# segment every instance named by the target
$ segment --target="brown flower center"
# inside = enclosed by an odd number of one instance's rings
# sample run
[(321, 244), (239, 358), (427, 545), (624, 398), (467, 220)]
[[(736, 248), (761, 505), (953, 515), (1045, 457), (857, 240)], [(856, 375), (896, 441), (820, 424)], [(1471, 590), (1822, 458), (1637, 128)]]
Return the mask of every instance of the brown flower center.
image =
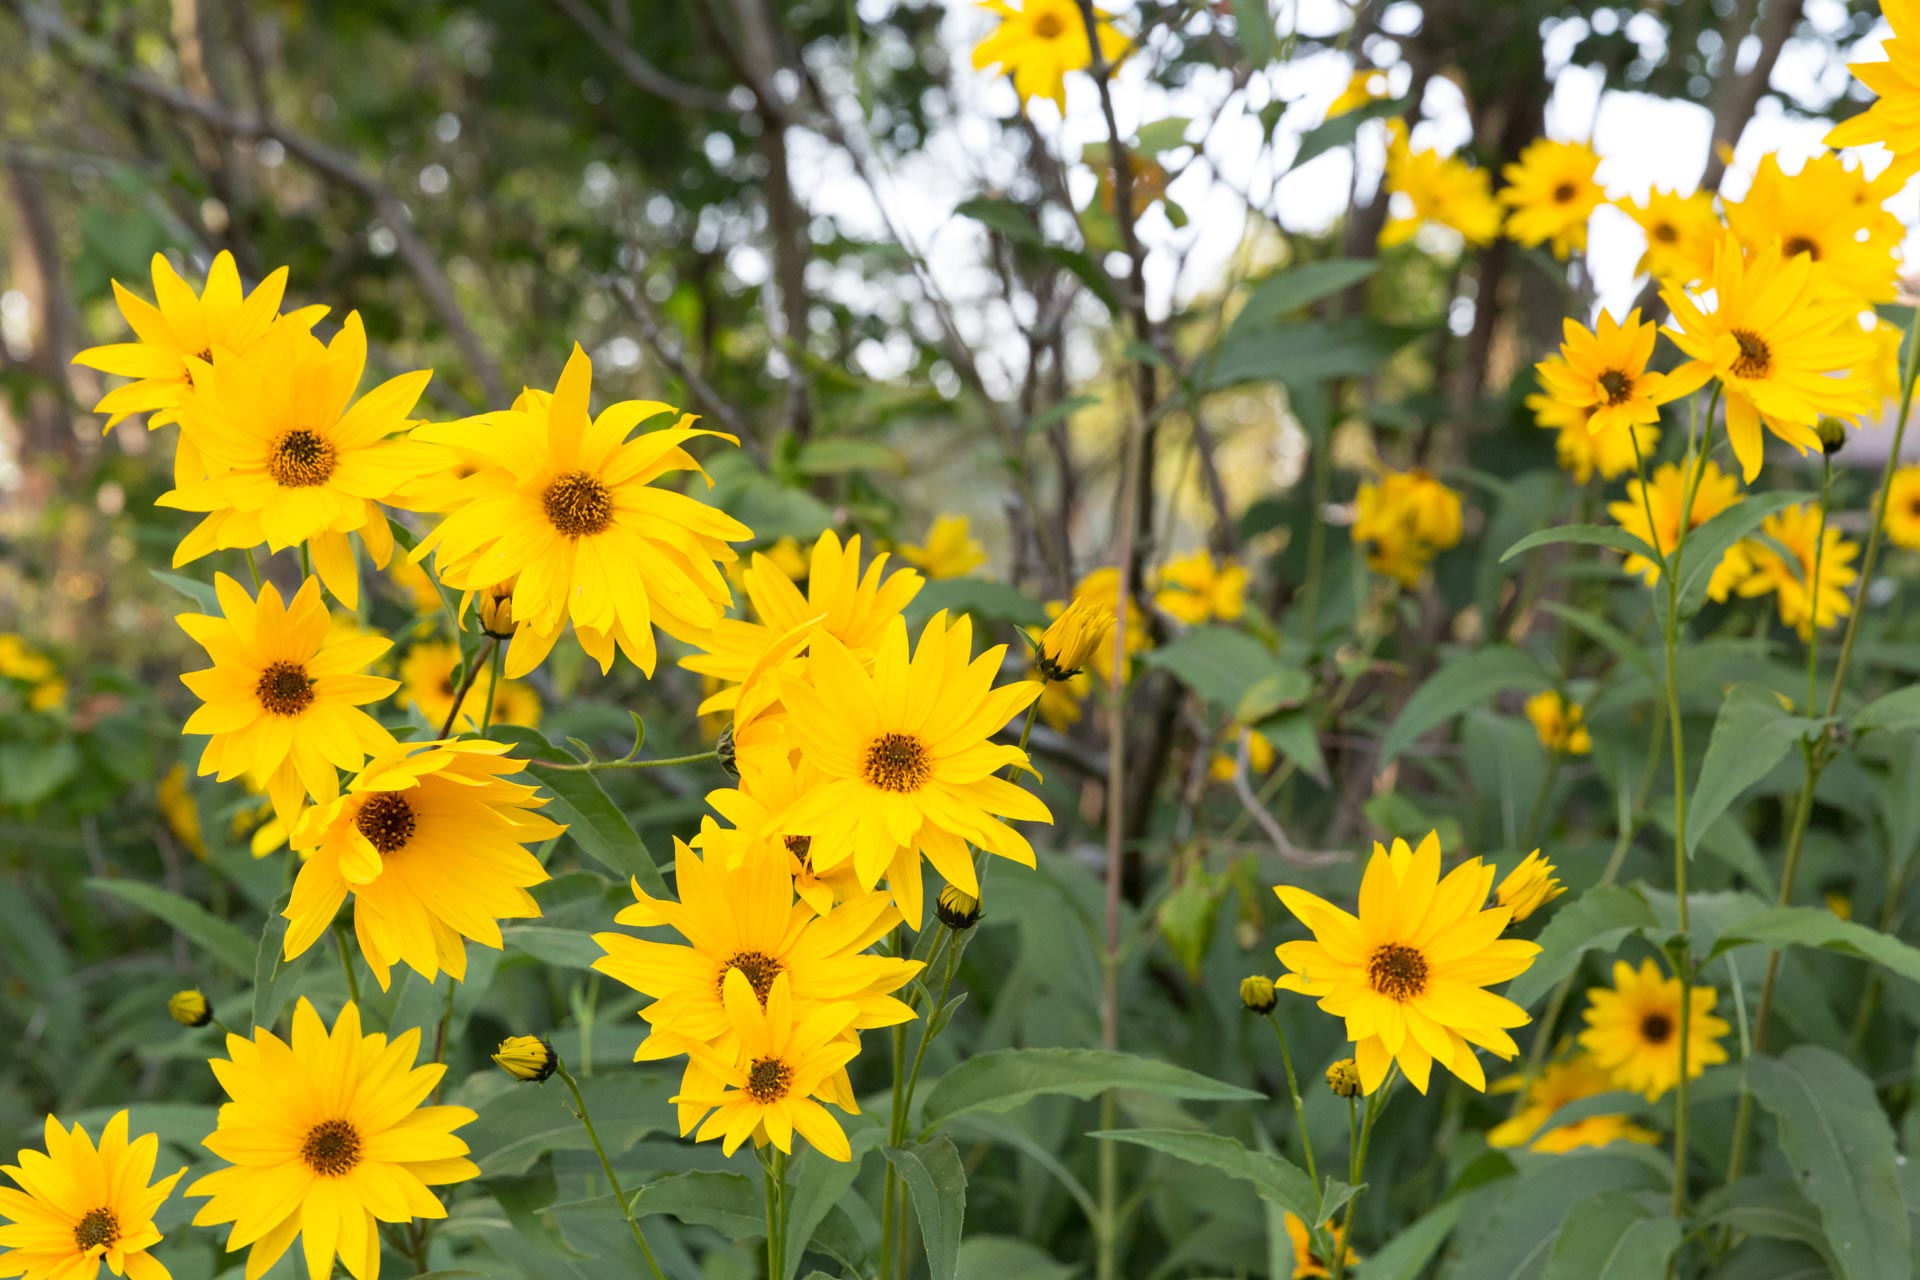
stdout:
[(1674, 1029), (1672, 1020), (1666, 1013), (1654, 1012), (1644, 1016), (1640, 1025), (1641, 1036), (1648, 1044), (1656, 1046), (1664, 1045), (1672, 1035)]
[(102, 1207), (90, 1210), (74, 1225), (73, 1234), (76, 1246), (84, 1253), (95, 1248), (107, 1248), (120, 1238), (120, 1227), (115, 1213), (109, 1208)]
[(572, 471), (561, 475), (549, 484), (542, 497), (545, 514), (554, 528), (567, 537), (575, 538), (600, 534), (612, 523), (614, 507), (611, 489), (586, 471)]
[(1738, 345), (1739, 353), (1732, 364), (1731, 371), (1737, 377), (1757, 379), (1767, 377), (1771, 368), (1771, 353), (1769, 345), (1761, 336), (1749, 330), (1736, 328), (1730, 331)]
[(1032, 24), (1032, 32), (1040, 38), (1048, 40), (1056, 39), (1064, 33), (1065, 23), (1057, 13), (1049, 11), (1039, 15)]
[(1651, 231), (1651, 238), (1662, 243), (1669, 244), (1676, 243), (1680, 238), (1677, 228), (1669, 223), (1659, 223)]
[(312, 487), (324, 484), (334, 472), (338, 457), (333, 445), (317, 433), (302, 428), (283, 432), (273, 443), (265, 468), (279, 485), (290, 488)]
[(811, 872), (810, 850), (811, 846), (811, 835), (789, 835), (784, 838), (784, 843), (789, 852), (805, 867)]
[(1557, 203), (1570, 203), (1576, 195), (1576, 186), (1570, 182), (1562, 182), (1553, 189), (1552, 198)]
[(355, 828), (383, 855), (394, 853), (406, 845), (416, 830), (416, 816), (408, 801), (397, 792), (380, 792), (371, 796), (361, 807), (355, 818)]
[(1633, 381), (1624, 371), (1609, 369), (1602, 373), (1597, 380), (1606, 394), (1608, 406), (1618, 406), (1632, 397)]
[(1373, 991), (1397, 1002), (1404, 1003), (1421, 995), (1427, 987), (1429, 968), (1424, 955), (1417, 948), (1397, 943), (1389, 943), (1376, 948), (1368, 962), (1368, 981)]
[(314, 703), (313, 683), (301, 665), (282, 660), (267, 665), (256, 684), (255, 696), (267, 713), (283, 717), (297, 716)]
[(1818, 244), (1811, 239), (1803, 236), (1795, 236), (1787, 239), (1783, 247), (1784, 255), (1790, 258), (1802, 254), (1808, 255), (1815, 261), (1819, 261), (1821, 257)]
[(732, 955), (720, 970), (717, 985), (723, 991), (728, 971), (737, 969), (746, 977), (760, 1003), (764, 1007), (774, 981), (784, 968), (777, 959), (759, 951), (744, 951)]
[(767, 1104), (779, 1101), (787, 1095), (792, 1080), (792, 1068), (782, 1060), (771, 1057), (755, 1059), (749, 1068), (746, 1092), (756, 1102)]
[(320, 1122), (308, 1132), (301, 1149), (301, 1158), (314, 1173), (326, 1177), (340, 1177), (351, 1171), (361, 1161), (362, 1141), (356, 1129), (346, 1120), (334, 1119)]
[(915, 735), (888, 732), (873, 740), (867, 747), (863, 767), (863, 777), (870, 784), (882, 790), (900, 793), (917, 791), (931, 778), (931, 755), (923, 741)]

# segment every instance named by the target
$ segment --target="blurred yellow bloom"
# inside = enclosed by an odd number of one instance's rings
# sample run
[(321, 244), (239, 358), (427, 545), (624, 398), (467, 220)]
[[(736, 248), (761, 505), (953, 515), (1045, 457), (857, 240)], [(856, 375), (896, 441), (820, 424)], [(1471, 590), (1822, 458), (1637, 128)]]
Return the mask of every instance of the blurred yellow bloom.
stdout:
[[(1852, 603), (1846, 589), (1859, 576), (1852, 563), (1861, 550), (1829, 522), (1821, 537), (1821, 511), (1815, 504), (1795, 504), (1765, 518), (1761, 527), (1763, 537), (1747, 544), (1754, 572), (1739, 585), (1740, 595), (1751, 598), (1773, 592), (1782, 624), (1795, 628), (1803, 641), (1811, 639), (1815, 627), (1827, 629), (1852, 612)], [(1817, 600), (1814, 590), (1816, 556), (1819, 562)], [(1784, 558), (1774, 544), (1787, 552)]]
[[(402, 707), (416, 709), (432, 731), (438, 733), (453, 708), (457, 687), (454, 676), (462, 658), (459, 647), (448, 641), (430, 641), (415, 644), (408, 649), (399, 667), (401, 686), (395, 701)], [(540, 722), (541, 703), (533, 688), (523, 681), (500, 679), (495, 688), (490, 723), (534, 727)], [(470, 688), (450, 729), (453, 734), (478, 732), (485, 712), (488, 675), (483, 669)]]
[(1806, 162), (1796, 175), (1783, 173), (1776, 154), (1763, 155), (1745, 196), (1725, 209), (1728, 228), (1750, 254), (1776, 244), (1785, 258), (1806, 257), (1814, 264), (1812, 278), (1816, 283), (1845, 294), (1856, 302), (1876, 303), (1893, 301), (1897, 268), (1895, 252), (1904, 231), (1899, 222), (1876, 205), (1855, 199), (1856, 178), (1845, 169), (1839, 156), (1831, 154)]
[(986, 562), (987, 557), (983, 545), (971, 535), (969, 522), (966, 516), (942, 514), (932, 523), (924, 545), (903, 544), (898, 548), (902, 559), (922, 570), (928, 578), (934, 580), (963, 576)]
[(1231, 782), (1236, 773), (1239, 743), (1243, 737), (1247, 741), (1249, 775), (1256, 776), (1264, 774), (1272, 768), (1277, 758), (1274, 746), (1266, 736), (1252, 729), (1242, 728), (1233, 736), (1231, 748), (1215, 751), (1210, 758), (1208, 771), (1210, 779), (1219, 782)]
[(23, 637), (15, 633), (0, 633), (0, 679), (11, 679), (29, 685), (26, 702), (30, 710), (49, 711), (63, 705), (66, 695), (66, 682), (57, 675), (57, 666), (51, 659), (28, 644)]
[(1503, 215), (1500, 204), (1492, 194), (1490, 174), (1457, 157), (1444, 157), (1432, 150), (1412, 151), (1404, 121), (1389, 121), (1390, 135), (1384, 182), (1390, 200), (1389, 216), (1380, 233), (1379, 246), (1388, 249), (1411, 240), (1423, 224), (1447, 227), (1476, 248), (1489, 244), (1498, 236)]
[(1422, 468), (1404, 472), (1384, 471), (1377, 480), (1360, 484), (1356, 497), (1352, 539), (1365, 550), (1369, 567), (1409, 587), (1417, 584), (1437, 554), (1458, 544), (1462, 529), (1461, 497)]
[(1595, 177), (1600, 159), (1589, 144), (1537, 139), (1527, 145), (1517, 161), (1503, 166), (1502, 175), (1507, 184), (1499, 193), (1499, 200), (1509, 208), (1506, 233), (1525, 247), (1550, 243), (1554, 255), (1562, 260), (1586, 248), (1588, 218), (1606, 197)]
[(1853, 75), (1878, 97), (1865, 111), (1835, 126), (1826, 136), (1825, 145), (1836, 148), (1882, 143), (1899, 158), (1897, 165), (1920, 156), (1920, 4), (1913, 0), (1882, 0), (1881, 12), (1892, 28), (1892, 37), (1882, 43), (1883, 60), (1848, 64)]
[(163, 818), (175, 838), (196, 857), (204, 859), (209, 855), (197, 806), (187, 784), (187, 773), (184, 765), (176, 762), (163, 777), (157, 787), (157, 802)]
[(1527, 1090), (1521, 1109), (1512, 1117), (1488, 1131), (1488, 1144), (1503, 1149), (1524, 1146), (1533, 1151), (1556, 1154), (1623, 1141), (1651, 1145), (1658, 1142), (1659, 1135), (1632, 1123), (1623, 1113), (1590, 1116), (1542, 1130), (1558, 1110), (1578, 1101), (1612, 1091), (1617, 1087), (1611, 1074), (1588, 1055), (1581, 1054), (1562, 1062), (1549, 1064)]
[[(1022, 0), (1017, 5), (1006, 0), (986, 0), (981, 6), (999, 17), (999, 27), (976, 46), (971, 62), (975, 70), (1002, 70), (1011, 75), (1015, 90), (1023, 103), (1036, 97), (1046, 97), (1065, 113), (1065, 74), (1089, 69), (1094, 58), (1083, 13), (1075, 0)], [(1102, 60), (1111, 67), (1128, 51), (1129, 39), (1112, 25), (1112, 16), (1096, 10), (1096, 26)]]
[(1564, 893), (1566, 888), (1554, 875), (1555, 867), (1536, 849), (1514, 867), (1495, 889), (1495, 902), (1499, 906), (1508, 908), (1512, 913), (1512, 924), (1524, 921), (1546, 904)]
[(1548, 690), (1529, 697), (1525, 705), (1525, 714), (1532, 723), (1541, 742), (1549, 751), (1569, 755), (1585, 755), (1591, 752), (1591, 738), (1584, 720), (1584, 709), (1579, 703), (1568, 701), (1558, 691)]
[[(1599, 1067), (1611, 1075), (1613, 1087), (1641, 1093), (1648, 1101), (1656, 1101), (1675, 1086), (1679, 1079), (1680, 984), (1677, 978), (1663, 977), (1655, 961), (1645, 959), (1637, 970), (1624, 961), (1615, 961), (1612, 988), (1590, 988), (1584, 1018), (1588, 1026), (1577, 1038)], [(1711, 986), (1694, 986), (1689, 990), (1688, 1080), (1698, 1078), (1708, 1065), (1727, 1062), (1727, 1053), (1718, 1040), (1730, 1031), (1729, 1023), (1713, 1014), (1718, 994)]]
[(1230, 558), (1216, 563), (1213, 556), (1204, 549), (1167, 562), (1158, 575), (1159, 586), (1153, 598), (1157, 607), (1179, 621), (1192, 625), (1213, 621), (1233, 621), (1243, 616), (1248, 575), (1246, 568)]
[[(1610, 503), (1607, 511), (1619, 526), (1665, 556), (1677, 545), (1688, 471), (1695, 463), (1690, 457), (1679, 464), (1665, 463), (1657, 469), (1646, 486), (1637, 478), (1628, 481), (1626, 498)], [(1691, 531), (1739, 501), (1739, 485), (1734, 477), (1724, 474), (1710, 458), (1703, 463), (1686, 526)], [(1708, 598), (1722, 603), (1753, 568), (1744, 544), (1737, 544), (1726, 551), (1708, 584)], [(1630, 574), (1640, 574), (1650, 586), (1659, 583), (1662, 568), (1657, 561), (1639, 554), (1628, 554), (1623, 567)]]
[(1896, 545), (1912, 550), (1920, 550), (1920, 466), (1907, 466), (1897, 470), (1892, 479), (1889, 492), (1885, 530), (1887, 538)]
[(417, 615), (429, 616), (442, 609), (442, 600), (432, 575), (424, 565), (403, 558), (393, 562), (387, 571), (389, 577), (401, 590)]
[[(1293, 1259), (1292, 1280), (1325, 1280), (1331, 1274), (1326, 1263), (1313, 1252), (1312, 1236), (1304, 1220), (1290, 1212), (1283, 1211), (1283, 1224), (1289, 1240)], [(1345, 1266), (1351, 1268), (1361, 1260), (1360, 1256), (1348, 1246), (1345, 1250)], [(1333, 1233), (1337, 1237), (1342, 1233), (1336, 1228)]]
[(103, 1261), (112, 1274), (131, 1280), (170, 1280), (168, 1268), (148, 1251), (163, 1239), (153, 1220), (186, 1168), (149, 1185), (160, 1150), (157, 1136), (151, 1132), (129, 1142), (128, 1111), (120, 1110), (107, 1121), (97, 1145), (77, 1122), (70, 1130), (49, 1114), (43, 1129), (45, 1151), (20, 1149), (16, 1163), (3, 1169), (20, 1190), (0, 1186), (0, 1275), (31, 1280), (94, 1280)]
[(1586, 485), (1595, 474), (1608, 481), (1636, 469), (1635, 435), (1642, 453), (1649, 455), (1657, 448), (1660, 432), (1657, 426), (1640, 426), (1632, 432), (1618, 431), (1596, 434), (1587, 427), (1594, 406), (1567, 406), (1546, 393), (1531, 393), (1525, 398), (1524, 405), (1534, 413), (1537, 426), (1556, 431), (1555, 450), (1557, 463), (1577, 484)]
[(1711, 271), (1713, 246), (1721, 226), (1710, 192), (1696, 192), (1686, 196), (1655, 190), (1640, 202), (1621, 202), (1619, 207), (1638, 224), (1646, 238), (1646, 246), (1635, 272), (1648, 274), (1656, 281), (1690, 285)]
[(1386, 72), (1369, 67), (1356, 70), (1351, 76), (1341, 93), (1328, 105), (1323, 120), (1331, 120), (1374, 102), (1386, 99), (1390, 91)]
[(1602, 311), (1596, 329), (1590, 331), (1571, 318), (1563, 319), (1564, 338), (1559, 357), (1535, 365), (1542, 386), (1553, 399), (1567, 407), (1586, 411), (1586, 428), (1594, 435), (1622, 434), (1634, 428), (1658, 424), (1661, 404), (1673, 399), (1661, 374), (1646, 369), (1656, 341), (1656, 325), (1641, 321), (1638, 309), (1632, 310), (1623, 324), (1615, 321), (1609, 312)]

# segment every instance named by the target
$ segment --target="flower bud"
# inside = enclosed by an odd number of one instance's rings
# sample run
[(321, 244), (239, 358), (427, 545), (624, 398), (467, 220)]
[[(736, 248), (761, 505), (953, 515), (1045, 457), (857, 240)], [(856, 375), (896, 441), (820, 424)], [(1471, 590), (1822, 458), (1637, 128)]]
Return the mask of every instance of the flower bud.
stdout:
[(1069, 679), (1084, 669), (1098, 645), (1108, 638), (1115, 623), (1113, 610), (1085, 597), (1075, 597), (1046, 629), (1040, 639), (1035, 657), (1036, 666), (1044, 679), (1052, 683)]
[(1327, 1082), (1331, 1091), (1338, 1096), (1351, 1099), (1360, 1095), (1362, 1091), (1362, 1086), (1357, 1062), (1351, 1058), (1338, 1060), (1328, 1068), (1326, 1075)]
[(736, 748), (733, 723), (729, 722), (722, 730), (715, 748), (718, 762), (726, 773), (737, 780), (741, 776), (736, 757)]
[(959, 933), (975, 927), (981, 917), (981, 907), (978, 900), (949, 884), (940, 893), (937, 900), (935, 914), (949, 928)]
[(558, 1061), (556, 1053), (546, 1041), (532, 1036), (514, 1036), (502, 1041), (492, 1059), (500, 1068), (517, 1080), (537, 1083), (545, 1081), (554, 1073)]
[(1845, 422), (1835, 417), (1821, 417), (1814, 428), (1824, 453), (1830, 457), (1839, 452), (1844, 446), (1848, 437), (1848, 431)]
[(516, 577), (492, 585), (479, 593), (478, 610), (482, 630), (488, 635), (500, 641), (512, 641), (515, 631), (512, 600)]
[(211, 1021), (212, 1011), (210, 1003), (202, 992), (197, 989), (186, 989), (174, 993), (167, 1002), (168, 1014), (178, 1023), (184, 1026), (194, 1028), (205, 1026)]
[(1263, 975), (1252, 975), (1243, 979), (1239, 986), (1240, 999), (1248, 1012), (1264, 1016), (1276, 1008), (1277, 998), (1273, 980)]

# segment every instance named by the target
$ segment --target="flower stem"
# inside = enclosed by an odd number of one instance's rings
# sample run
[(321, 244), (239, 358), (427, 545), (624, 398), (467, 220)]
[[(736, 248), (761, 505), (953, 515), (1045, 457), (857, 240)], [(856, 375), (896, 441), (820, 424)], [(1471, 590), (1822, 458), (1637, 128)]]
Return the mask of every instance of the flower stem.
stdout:
[(476, 680), (481, 668), (490, 665), (498, 641), (490, 635), (484, 647), (469, 664), (455, 693), (453, 702), (437, 736), (442, 739), (449, 738), (468, 694)]
[(357, 978), (346, 942), (344, 929), (336, 927), (331, 931), (339, 957), (348, 993), (348, 999), (357, 1006), (359, 1002), (359, 991)]
[[(1352, 1137), (1353, 1103), (1350, 1099), (1350, 1140), (1349, 1185), (1356, 1188), (1360, 1186), (1375, 1121), (1384, 1107), (1394, 1082), (1396, 1070), (1391, 1068), (1380, 1089), (1368, 1100), (1367, 1109), (1356, 1140)], [(1335, 1234), (1329, 1268), (1330, 1280), (1344, 1280), (1348, 1247), (1360, 1194), (1357, 1189), (1348, 1200), (1341, 1225)]]
[(640, 769), (668, 767), (719, 759), (719, 753), (717, 749), (682, 756), (641, 760), (593, 761), (551, 764), (541, 761), (540, 768), (544, 770), (569, 771), (599, 771), (621, 769)]
[(564, 1083), (573, 1097), (575, 1114), (583, 1125), (632, 1234), (644, 1257), (655, 1280), (667, 1280), (633, 1214), (631, 1202), (621, 1186), (588, 1112), (576, 1081), (556, 1052), (555, 1059), (555, 1073)]
[(784, 1262), (787, 1226), (786, 1215), (786, 1174), (787, 1154), (769, 1145), (762, 1160), (765, 1201), (768, 1280), (784, 1280), (785, 1272)]
[(505, 652), (494, 639), (493, 644), (492, 658), (489, 664), (489, 676), (485, 704), (483, 711), (480, 732), (484, 736), (490, 729)]
[(1314, 1152), (1304, 1113), (1304, 1105), (1284, 1032), (1274, 1011), (1269, 1010), (1267, 1017), (1274, 1029), (1279, 1045), (1298, 1128), (1307, 1171), (1317, 1190), (1319, 1186)]

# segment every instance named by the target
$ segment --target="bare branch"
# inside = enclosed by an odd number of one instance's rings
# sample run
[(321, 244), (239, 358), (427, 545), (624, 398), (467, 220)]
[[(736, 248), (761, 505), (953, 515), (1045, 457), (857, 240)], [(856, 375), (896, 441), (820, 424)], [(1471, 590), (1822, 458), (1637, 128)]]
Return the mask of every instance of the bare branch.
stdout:
[(606, 284), (626, 308), (638, 327), (642, 339), (666, 368), (687, 387), (703, 415), (715, 418), (732, 434), (764, 453), (764, 443), (750, 422), (735, 409), (686, 361), (678, 348), (667, 341), (665, 325), (644, 292), (631, 280), (623, 277), (607, 279)]
[(684, 83), (660, 71), (638, 53), (625, 38), (599, 16), (585, 0), (550, 0), (555, 7), (575, 22), (632, 84), (644, 91), (690, 110), (703, 111), (733, 111), (726, 96), (701, 87)]

